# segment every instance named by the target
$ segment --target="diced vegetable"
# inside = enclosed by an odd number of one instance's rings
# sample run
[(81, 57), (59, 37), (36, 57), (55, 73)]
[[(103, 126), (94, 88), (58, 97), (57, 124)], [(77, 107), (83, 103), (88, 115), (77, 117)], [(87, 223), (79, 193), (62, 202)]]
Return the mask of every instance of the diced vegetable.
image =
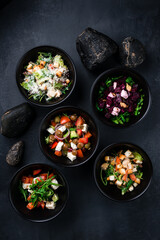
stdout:
[(64, 124), (68, 122), (70, 122), (70, 121), (69, 117), (65, 116), (62, 116), (60, 120), (60, 124)]
[(37, 169), (33, 171), (33, 174), (34, 176), (39, 174), (42, 170), (43, 169)]

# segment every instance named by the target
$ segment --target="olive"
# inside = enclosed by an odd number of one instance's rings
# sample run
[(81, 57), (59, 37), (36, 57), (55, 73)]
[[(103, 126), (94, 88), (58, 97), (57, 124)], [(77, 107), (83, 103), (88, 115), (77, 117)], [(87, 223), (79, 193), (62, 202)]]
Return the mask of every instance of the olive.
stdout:
[(72, 121), (76, 121), (77, 119), (77, 115), (75, 114), (73, 115), (71, 115), (70, 118)]
[(79, 143), (78, 142), (78, 139), (74, 139), (73, 142), (75, 144)]
[(72, 150), (72, 154), (76, 156), (77, 154), (77, 150)]
[(59, 123), (60, 121), (60, 117), (58, 116), (56, 116), (54, 121), (56, 122), (54, 123)]
[(79, 149), (83, 148), (84, 146), (84, 144), (82, 143), (78, 143), (77, 146)]
[(61, 138), (63, 137), (63, 132), (61, 132), (61, 131), (57, 129), (55, 133), (56, 135), (57, 136)]
[(70, 122), (68, 122), (64, 124), (66, 128), (70, 128), (74, 125)]
[(63, 145), (63, 149), (65, 152), (68, 148), (69, 147), (67, 143), (64, 143)]
[(89, 141), (86, 145), (85, 143), (85, 148), (88, 149), (90, 148), (91, 143)]
[(49, 141), (52, 142), (54, 142), (55, 141), (55, 137), (52, 133), (49, 137)]

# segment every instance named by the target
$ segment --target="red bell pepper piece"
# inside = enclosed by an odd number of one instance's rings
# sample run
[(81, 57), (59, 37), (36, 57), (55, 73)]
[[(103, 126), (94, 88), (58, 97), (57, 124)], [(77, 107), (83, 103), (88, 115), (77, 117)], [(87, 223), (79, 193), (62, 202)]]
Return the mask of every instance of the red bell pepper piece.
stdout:
[(55, 155), (60, 157), (61, 155), (62, 157), (62, 152), (60, 151), (55, 151)]
[(87, 144), (88, 142), (88, 138), (82, 137), (84, 138), (80, 138), (79, 141), (78, 139), (79, 143)]
[(52, 178), (54, 175), (52, 172), (48, 177), (48, 178)]
[(82, 130), (81, 129), (77, 129), (77, 133), (80, 137), (82, 134)]
[(34, 176), (39, 174), (42, 170), (43, 169), (36, 169), (38, 170), (34, 170), (33, 173)]
[(87, 132), (84, 137), (87, 138), (93, 137), (91, 136), (93, 135), (89, 132)]
[(51, 149), (57, 148), (56, 147), (58, 143), (56, 140), (51, 146)]
[(77, 156), (81, 158), (85, 157), (84, 156), (83, 153), (81, 149), (78, 149), (77, 152)]
[(71, 121), (69, 118), (70, 117), (64, 116), (62, 116), (60, 120), (60, 124), (64, 124)]
[(29, 202), (26, 207), (30, 210), (32, 210), (34, 207), (33, 203), (31, 202)]
[(78, 126), (82, 125), (84, 122), (83, 118), (81, 116), (79, 117), (78, 118), (75, 124), (77, 126)]

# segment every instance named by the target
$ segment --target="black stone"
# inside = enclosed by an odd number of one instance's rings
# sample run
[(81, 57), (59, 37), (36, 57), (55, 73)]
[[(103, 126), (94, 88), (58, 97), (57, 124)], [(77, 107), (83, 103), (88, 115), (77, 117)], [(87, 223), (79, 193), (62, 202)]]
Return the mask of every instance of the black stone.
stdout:
[(2, 115), (1, 120), (1, 134), (5, 136), (10, 138), (15, 137), (22, 135), (29, 126), (33, 120), (34, 116), (34, 112), (30, 105), (27, 103), (23, 103), (7, 111)]
[(146, 55), (144, 47), (142, 43), (138, 40), (131, 37), (126, 37), (121, 44), (120, 49), (119, 47), (120, 58), (121, 64), (125, 66), (130, 68), (134, 68), (139, 65), (143, 63), (145, 59)]
[(23, 155), (24, 149), (24, 143), (21, 141), (18, 142), (11, 147), (11, 148), (8, 152), (6, 156), (6, 161), (9, 165), (14, 166), (18, 164), (21, 160)]
[(104, 66), (111, 57), (116, 54), (118, 50), (118, 46), (112, 39), (105, 35), (93, 29), (89, 28), (87, 28), (77, 37), (76, 44), (77, 50), (84, 65), (90, 70), (95, 70), (100, 68)]

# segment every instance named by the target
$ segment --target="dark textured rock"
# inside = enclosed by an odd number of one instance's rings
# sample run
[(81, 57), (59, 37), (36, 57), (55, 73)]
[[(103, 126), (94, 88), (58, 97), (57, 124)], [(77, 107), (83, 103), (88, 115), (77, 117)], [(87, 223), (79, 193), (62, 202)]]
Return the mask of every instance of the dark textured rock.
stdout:
[(23, 103), (7, 111), (2, 115), (1, 120), (1, 134), (5, 136), (10, 138), (19, 136), (23, 134), (24, 132), (28, 127), (32, 121), (34, 117), (34, 112), (30, 105), (27, 103)]
[(120, 49), (119, 47), (120, 58), (121, 64), (127, 67), (132, 68), (133, 68), (141, 64), (145, 60), (145, 56), (146, 56), (144, 47), (142, 43), (138, 40), (131, 37), (126, 37), (121, 44)]
[(9, 165), (14, 166), (18, 164), (21, 160), (23, 155), (24, 149), (24, 143), (21, 141), (18, 142), (11, 147), (11, 148), (8, 152), (6, 156), (6, 161)]
[(112, 39), (105, 35), (93, 29), (89, 28), (87, 28), (79, 35), (76, 41), (76, 44), (77, 50), (84, 65), (90, 70), (94, 70), (104, 66), (107, 62), (113, 55), (117, 53), (118, 47), (118, 46)]

